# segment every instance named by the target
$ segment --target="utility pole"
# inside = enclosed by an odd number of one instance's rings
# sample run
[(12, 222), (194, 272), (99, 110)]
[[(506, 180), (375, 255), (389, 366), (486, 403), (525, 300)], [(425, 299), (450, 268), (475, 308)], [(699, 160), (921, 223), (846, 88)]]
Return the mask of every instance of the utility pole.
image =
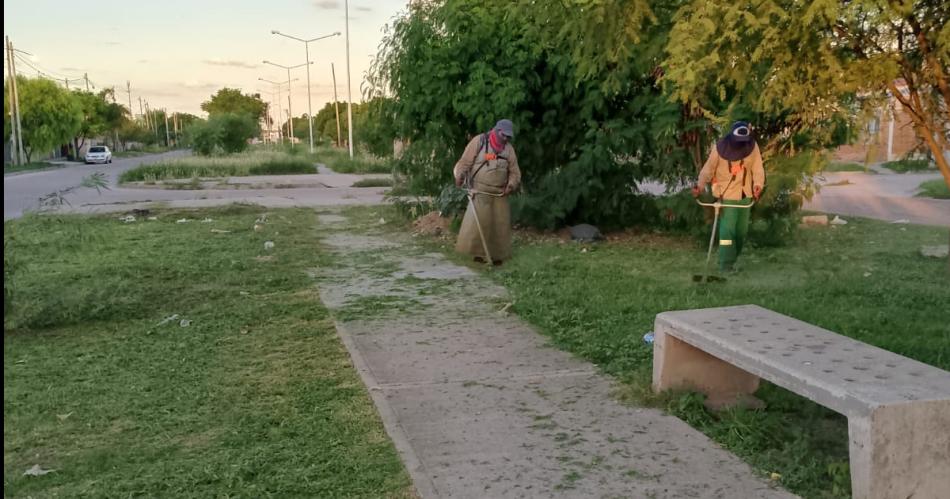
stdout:
[(290, 89), (288, 89), (288, 139), (292, 148), (294, 145), (294, 140), (293, 121), (291, 102)]
[(89, 82), (88, 73), (84, 73), (84, 78), (85, 82), (86, 92), (89, 92), (90, 90), (90, 86)]
[[(141, 97), (138, 97), (140, 111), (140, 115), (144, 120), (143, 102)], [(131, 108), (130, 111), (131, 113)]]
[(165, 126), (166, 144), (166, 148), (171, 146), (169, 132), (168, 123), (168, 119), (167, 110), (163, 107), (163, 111)]
[(69, 82), (68, 78), (64, 78), (64, 81), (65, 87), (68, 91), (69, 89)]
[(333, 63), (331, 63), (331, 72), (333, 77), (334, 93), (334, 102), (336, 114), (336, 123), (338, 140), (337, 141), (337, 147), (342, 147), (342, 141), (340, 120), (339, 103), (337, 96), (337, 87), (335, 75), (335, 68)]
[(129, 108), (128, 108), (130, 115), (130, 119), (131, 117), (134, 121), (134, 113), (132, 105), (132, 101), (131, 90), (130, 81), (127, 80), (127, 89)]
[(12, 158), (14, 165), (20, 165), (20, 152), (17, 146), (17, 138), (18, 134), (17, 125), (15, 118), (16, 112), (16, 106), (13, 82), (15, 78), (12, 67), (12, 63), (14, 55), (9, 41), (9, 37), (6, 37), (7, 67), (8, 72), (11, 83), (8, 88), (9, 98), (9, 109), (11, 125), (11, 145), (13, 149)]
[(16, 138), (17, 156), (18, 164), (25, 164), (25, 150), (23, 146), (21, 116), (19, 98), (17, 84), (17, 77), (15, 65), (14, 47), (7, 36), (7, 43), (9, 50), (9, 58), (11, 74), (11, 84), (13, 95), (13, 112), (15, 116), (12, 117), (11, 124), (15, 122), (15, 126), (17, 131)]
[[(113, 131), (113, 148), (118, 151), (119, 149), (118, 131), (116, 127)], [(111, 91), (112, 101), (115, 106), (116, 103), (116, 89), (113, 84)]]
[(352, 106), (352, 98), (350, 68), (350, 54), (349, 31), (348, 4), (348, 0), (345, 0), (345, 19), (346, 41), (346, 54), (348, 98), (347, 110), (348, 120), (348, 141), (349, 155), (352, 160), (353, 157), (353, 129)]

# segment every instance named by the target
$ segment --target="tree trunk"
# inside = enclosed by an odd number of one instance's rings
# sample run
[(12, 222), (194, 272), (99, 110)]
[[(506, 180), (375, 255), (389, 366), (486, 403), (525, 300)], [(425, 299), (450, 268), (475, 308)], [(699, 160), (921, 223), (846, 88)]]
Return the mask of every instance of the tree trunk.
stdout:
[(918, 134), (921, 134), (927, 143), (930, 150), (934, 156), (934, 158), (939, 170), (943, 176), (944, 180), (948, 187), (950, 187), (950, 165), (948, 165), (946, 156), (937, 141), (928, 131), (918, 128)]

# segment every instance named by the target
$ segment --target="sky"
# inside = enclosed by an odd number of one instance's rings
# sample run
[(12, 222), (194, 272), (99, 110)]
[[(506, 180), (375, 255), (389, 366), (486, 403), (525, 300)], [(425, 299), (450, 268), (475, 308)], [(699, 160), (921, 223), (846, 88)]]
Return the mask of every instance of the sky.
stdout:
[[(287, 70), (263, 64), (263, 59), (287, 66), (305, 63), (304, 43), (271, 34), (271, 29), (304, 39), (345, 31), (344, 0), (164, 0), (160, 1), (116, 0), (53, 1), (49, 0), (4, 0), (4, 32), (18, 50), (29, 52), (25, 62), (17, 61), (17, 74), (36, 77), (37, 72), (26, 63), (57, 77), (80, 78), (86, 73), (96, 89), (115, 86), (119, 102), (129, 105), (125, 82), (130, 81), (134, 112), (138, 114), (138, 97), (148, 101), (151, 108), (204, 115), (199, 106), (221, 87), (238, 88), (247, 93), (260, 93), (265, 101), (272, 102), (275, 86), (258, 80), (287, 81)], [(384, 26), (407, 8), (408, 0), (349, 0), (350, 59), (353, 100), (359, 103), (361, 84), (382, 39)], [(312, 103), (314, 114), (333, 98), (332, 62), (335, 66), (339, 100), (346, 101), (346, 37), (342, 35), (310, 43)], [(293, 82), (293, 114), (299, 116), (307, 111), (307, 92), (305, 67), (290, 71)], [(282, 107), (286, 109), (287, 91), (284, 85)], [(70, 87), (86, 85), (81, 81), (70, 81)]]

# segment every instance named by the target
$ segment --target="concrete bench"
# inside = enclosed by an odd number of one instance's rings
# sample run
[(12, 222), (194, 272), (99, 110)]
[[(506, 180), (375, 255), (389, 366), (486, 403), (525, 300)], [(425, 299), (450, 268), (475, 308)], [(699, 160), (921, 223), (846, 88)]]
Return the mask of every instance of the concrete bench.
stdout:
[[(854, 499), (950, 498), (950, 372), (916, 361), (754, 305), (658, 313), (655, 323), (653, 389), (658, 392), (670, 389), (692, 389), (720, 402), (736, 401), (753, 393), (763, 378), (848, 417), (852, 492)], [(893, 334), (914, 334), (912, 325)]]

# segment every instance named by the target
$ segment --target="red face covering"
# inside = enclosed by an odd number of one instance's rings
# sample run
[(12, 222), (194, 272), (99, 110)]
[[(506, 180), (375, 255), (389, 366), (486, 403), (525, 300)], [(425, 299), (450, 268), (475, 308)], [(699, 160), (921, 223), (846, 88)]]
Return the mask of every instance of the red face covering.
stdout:
[(498, 136), (499, 132), (496, 130), (492, 130), (489, 134), (489, 142), (493, 150), (497, 153), (501, 153), (505, 148), (505, 144), (500, 140)]

